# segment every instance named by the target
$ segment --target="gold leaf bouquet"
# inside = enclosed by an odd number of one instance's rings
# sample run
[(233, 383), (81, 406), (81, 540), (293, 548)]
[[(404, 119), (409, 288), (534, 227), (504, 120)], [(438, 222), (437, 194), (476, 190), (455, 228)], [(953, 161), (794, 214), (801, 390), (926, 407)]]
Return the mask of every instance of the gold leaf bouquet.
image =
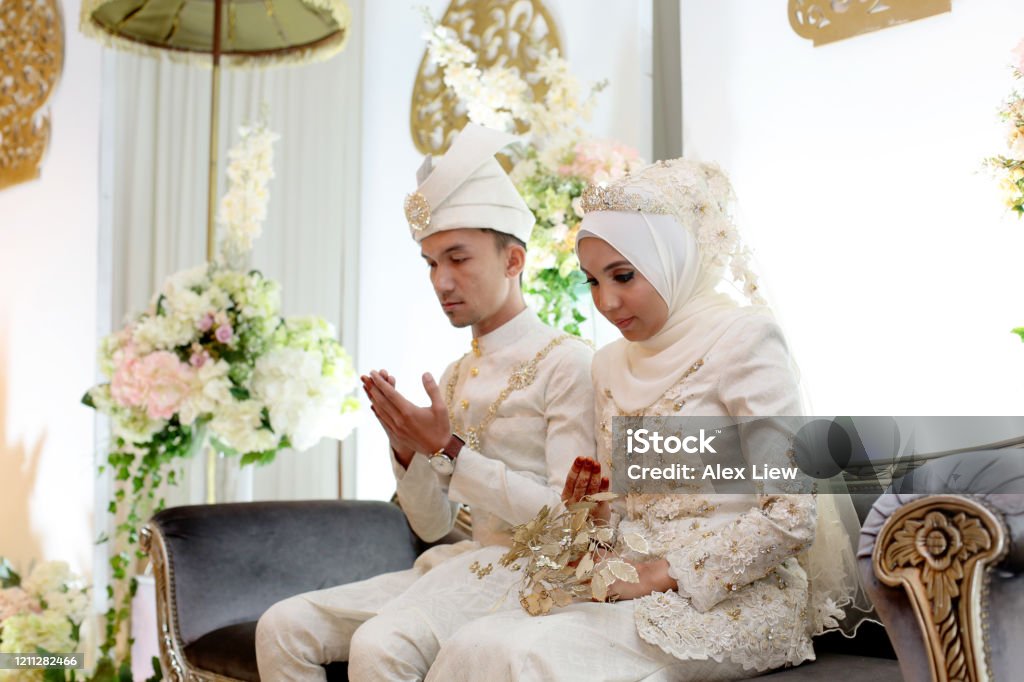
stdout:
[(576, 600), (613, 601), (615, 597), (609, 593), (609, 586), (618, 581), (636, 583), (640, 580), (635, 567), (618, 556), (618, 549), (626, 548), (640, 554), (648, 553), (648, 545), (643, 537), (632, 533), (621, 535), (615, 527), (594, 516), (592, 512), (599, 504), (618, 497), (613, 493), (597, 493), (567, 507), (565, 511), (555, 515), (547, 505), (529, 522), (512, 528), (512, 547), (500, 560), (501, 565), (513, 571), (523, 570), (523, 578), (519, 588), (520, 604), (531, 615), (546, 615), (554, 606), (563, 607)]

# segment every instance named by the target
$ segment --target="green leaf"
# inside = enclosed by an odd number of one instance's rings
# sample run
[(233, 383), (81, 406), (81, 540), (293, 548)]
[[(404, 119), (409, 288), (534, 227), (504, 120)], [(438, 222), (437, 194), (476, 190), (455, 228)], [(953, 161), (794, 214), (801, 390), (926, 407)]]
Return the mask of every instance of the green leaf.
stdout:
[[(43, 674), (42, 678), (43, 682), (66, 682), (65, 673), (65, 669), (53, 668), (49, 668), (42, 670)], [(44, 654), (40, 649), (40, 655), (51, 655), (49, 654)]]
[(97, 664), (90, 682), (117, 682), (117, 677), (115, 671), (114, 662), (107, 656), (103, 656)]
[(250, 399), (250, 393), (247, 389), (237, 386), (233, 386), (229, 389), (232, 396), (237, 400), (242, 401)]
[(159, 657), (155, 656), (152, 659), (152, 664), (154, 673), (151, 677), (147, 678), (145, 682), (161, 682), (163, 678), (161, 665)]
[(157, 301), (156, 308), (156, 316), (164, 316), (165, 312), (163, 306), (166, 297), (162, 294), (160, 294)]
[(211, 435), (209, 439), (211, 444), (216, 451), (226, 456), (235, 456), (239, 454), (237, 450), (227, 445), (217, 438)]
[(13, 568), (6, 558), (0, 558), (0, 587), (7, 588), (20, 586), (21, 582), (21, 577)]
[(276, 456), (277, 449), (258, 452), (245, 453), (242, 457), (240, 463), (241, 466), (251, 465), (264, 466), (273, 462)]
[(82, 396), (81, 403), (90, 408), (96, 409), (95, 403), (90, 391), (88, 391)]
[(1018, 334), (1021, 338), (1022, 341), (1024, 341), (1024, 327), (1013, 328), (1012, 333)]

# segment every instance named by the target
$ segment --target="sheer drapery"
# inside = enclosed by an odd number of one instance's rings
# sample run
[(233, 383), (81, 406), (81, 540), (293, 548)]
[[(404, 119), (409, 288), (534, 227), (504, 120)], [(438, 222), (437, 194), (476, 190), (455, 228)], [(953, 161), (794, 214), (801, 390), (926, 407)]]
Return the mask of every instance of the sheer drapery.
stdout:
[[(348, 350), (353, 353), (360, 183), (361, 3), (350, 2), (354, 20), (349, 45), (340, 55), (324, 63), (267, 69), (225, 70), (222, 75), (218, 193), (225, 191), (224, 169), (227, 149), (237, 141), (238, 126), (258, 116), (265, 105), (270, 128), (282, 135), (275, 147), (275, 178), (271, 181), (268, 216), (250, 264), (281, 283), (284, 315), (321, 315), (337, 327)], [(115, 120), (104, 143), (113, 147), (102, 190), (110, 207), (112, 240), (112, 321), (116, 329), (127, 315), (143, 309), (167, 275), (204, 262), (210, 113), (210, 70), (122, 53), (107, 52), (109, 82), (104, 84), (105, 104)], [(229, 496), (238, 500), (336, 497), (339, 492), (339, 445), (326, 441), (303, 454), (283, 453), (274, 464), (242, 476)], [(169, 492), (168, 504), (204, 502), (204, 460), (188, 462), (181, 486)]]

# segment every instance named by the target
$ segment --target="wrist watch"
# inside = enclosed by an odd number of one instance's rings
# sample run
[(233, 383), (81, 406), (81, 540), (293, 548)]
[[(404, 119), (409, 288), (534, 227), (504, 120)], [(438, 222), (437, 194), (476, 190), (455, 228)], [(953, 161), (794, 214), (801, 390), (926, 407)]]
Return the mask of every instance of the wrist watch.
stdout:
[(429, 457), (429, 461), (432, 467), (438, 474), (445, 475), (449, 475), (453, 473), (455, 465), (455, 460), (464, 445), (464, 441), (453, 433), (445, 446)]

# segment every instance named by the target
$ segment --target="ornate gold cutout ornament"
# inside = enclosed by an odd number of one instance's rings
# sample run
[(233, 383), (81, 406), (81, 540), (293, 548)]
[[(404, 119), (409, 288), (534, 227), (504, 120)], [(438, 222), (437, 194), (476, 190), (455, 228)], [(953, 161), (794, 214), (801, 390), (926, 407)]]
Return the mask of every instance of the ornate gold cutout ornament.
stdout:
[(818, 46), (939, 14), (951, 11), (951, 0), (868, 0), (789, 0), (788, 12), (790, 24), (796, 33), (802, 37), (813, 40), (814, 46)]
[[(536, 73), (537, 59), (552, 49), (562, 52), (558, 30), (551, 16), (540, 0), (453, 0), (438, 24), (453, 29), (461, 41), (478, 55), (477, 65), (482, 71), (494, 65), (516, 68), (530, 84), (535, 98), (542, 99), (547, 87)], [(466, 113), (443, 81), (443, 70), (432, 64), (425, 50), (416, 77), (410, 109), (410, 129), (415, 146), (422, 154), (441, 155), (447, 150), (454, 133), (462, 129), (468, 121)]]
[(60, 5), (57, 0), (14, 0), (0, 4), (0, 189), (38, 178), (49, 141), (51, 127), (49, 114), (44, 108), (56, 87), (63, 67), (64, 51), (64, 32)]
[(987, 571), (1003, 559), (1009, 548), (1005, 524), (1001, 517), (976, 499), (960, 496), (932, 495), (904, 504), (886, 521), (876, 541), (872, 558), (874, 574), (886, 585), (904, 588), (923, 632), (928, 653), (932, 679), (941, 682), (949, 680), (988, 682), (992, 677), (988, 661), (986, 609)]

